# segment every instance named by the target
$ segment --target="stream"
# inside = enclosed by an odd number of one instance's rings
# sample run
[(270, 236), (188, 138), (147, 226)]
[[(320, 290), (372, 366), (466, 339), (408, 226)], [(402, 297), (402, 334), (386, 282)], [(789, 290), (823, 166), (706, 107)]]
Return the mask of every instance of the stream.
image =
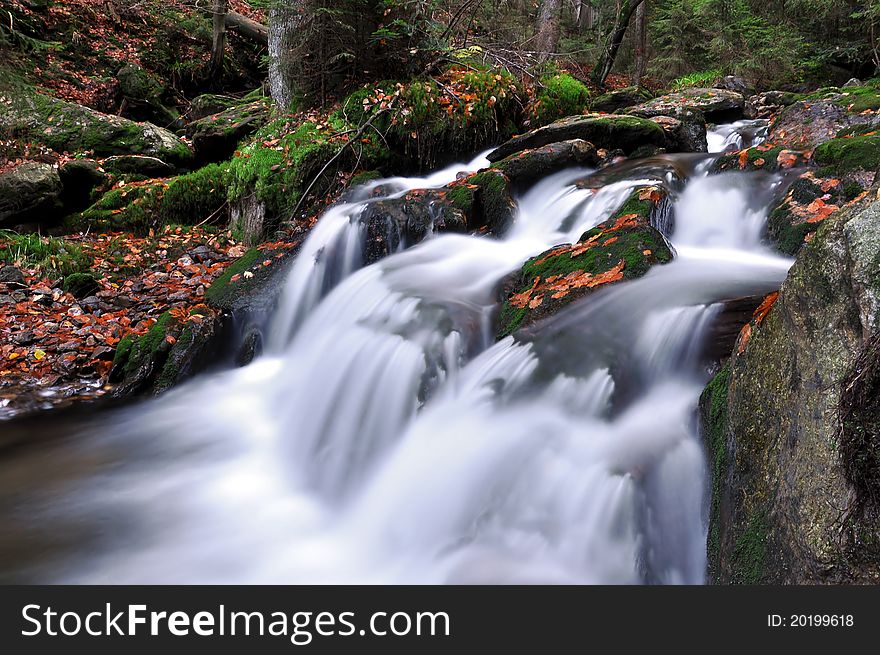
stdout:
[[(292, 265), (260, 357), (246, 367), (202, 375), (160, 397), (128, 407), (46, 424), (66, 436), (0, 457), (0, 581), (13, 582), (90, 583), (544, 583), (699, 584), (705, 581), (709, 475), (695, 410), (710, 372), (704, 345), (723, 301), (778, 289), (791, 263), (762, 244), (763, 225), (782, 178), (761, 172), (707, 175), (709, 159), (698, 155), (661, 155), (608, 171), (570, 170), (547, 177), (518, 199), (518, 216), (503, 238), (439, 234), (366, 267), (361, 260), (364, 231), (357, 218), (380, 187), (385, 195), (448, 184), (459, 174), (487, 166), (485, 155), (423, 177), (373, 181), (349, 202), (327, 209)], [(636, 280), (608, 287), (572, 304), (550, 319), (495, 342), (499, 283), (529, 258), (559, 244), (569, 243), (613, 214), (635, 188), (662, 184), (670, 193), (668, 212), (654, 219), (675, 250), (675, 260)], [(713, 129), (708, 139), (713, 152), (761, 142), (761, 124), (745, 122)], [(598, 193), (576, 182), (602, 175)]]

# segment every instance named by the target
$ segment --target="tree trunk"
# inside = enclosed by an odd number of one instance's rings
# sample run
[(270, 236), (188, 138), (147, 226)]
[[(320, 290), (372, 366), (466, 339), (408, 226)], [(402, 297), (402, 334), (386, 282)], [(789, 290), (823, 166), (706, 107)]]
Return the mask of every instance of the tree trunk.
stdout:
[(644, 1), (637, 7), (635, 23), (636, 28), (635, 47), (635, 72), (633, 84), (637, 87), (641, 85), (646, 74), (647, 64), (647, 6)]
[(268, 45), (268, 40), (269, 28), (265, 25), (261, 24), (235, 12), (227, 12), (225, 16), (225, 23), (226, 27), (243, 37), (256, 43), (264, 46)]
[(549, 56), (557, 51), (560, 32), (560, 0), (543, 0), (538, 17), (537, 30), (537, 41), (536, 48), (538, 55), (540, 61), (545, 61)]
[(213, 17), (213, 38), (212, 42), (210, 66), (211, 76), (216, 79), (222, 75), (224, 54), (226, 42), (226, 25), (225, 21), (228, 8), (228, 0), (213, 0), (213, 5), (212, 9)]
[(301, 53), (297, 53), (297, 46), (303, 41), (299, 32), (304, 26), (308, 18), (306, 11), (308, 0), (276, 0), (270, 11), (268, 33), (269, 67), (269, 84), (272, 97), (282, 110), (287, 110), (297, 97), (296, 80), (295, 73), (301, 65)]
[(592, 72), (592, 81), (597, 86), (602, 87), (612, 69), (632, 16), (644, 0), (624, 0), (619, 11), (615, 25), (608, 39), (602, 55)]

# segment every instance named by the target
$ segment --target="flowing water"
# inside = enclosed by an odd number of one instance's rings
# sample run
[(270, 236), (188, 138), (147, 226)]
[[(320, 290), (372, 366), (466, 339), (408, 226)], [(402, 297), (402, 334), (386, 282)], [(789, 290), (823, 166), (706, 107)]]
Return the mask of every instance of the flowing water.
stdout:
[[(708, 375), (702, 347), (723, 300), (768, 292), (780, 285), (790, 264), (760, 244), (767, 207), (782, 181), (771, 176), (730, 174), (709, 177), (690, 157), (667, 156), (631, 167), (596, 190), (577, 183), (593, 173), (574, 169), (547, 178), (520, 197), (517, 221), (503, 238), (439, 234), (364, 268), (361, 258), (365, 194), (329, 210), (310, 235), (292, 268), (272, 323), (266, 353), (246, 367), (199, 378), (151, 401), (70, 427), (71, 437), (0, 462), (3, 577), (8, 580), (65, 582), (446, 583), (702, 583), (705, 575), (707, 473), (694, 410)], [(655, 219), (676, 250), (676, 259), (639, 279), (605, 288), (546, 321), (496, 343), (493, 334), (499, 284), (529, 257), (577, 237), (612, 214), (635, 188), (650, 183), (667, 185), (672, 201)], [(425, 178), (383, 181), (384, 194), (441, 185), (486, 163), (483, 157)]]

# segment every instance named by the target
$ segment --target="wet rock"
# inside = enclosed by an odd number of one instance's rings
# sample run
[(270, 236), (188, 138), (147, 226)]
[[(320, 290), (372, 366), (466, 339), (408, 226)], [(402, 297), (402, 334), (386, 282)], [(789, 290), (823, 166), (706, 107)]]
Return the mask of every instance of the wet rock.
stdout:
[(660, 199), (652, 200), (655, 188), (645, 193), (636, 191), (610, 219), (583, 234), (577, 244), (563, 244), (527, 261), (520, 272), (511, 276), (503, 286), (502, 293), (503, 300), (497, 333), (499, 338), (512, 333), (523, 327), (553, 315), (570, 303), (608, 284), (644, 275), (654, 264), (671, 262), (672, 254), (662, 234), (650, 225), (650, 216)]
[(876, 444), (879, 409), (876, 402), (880, 367), (880, 291), (876, 277), (876, 262), (880, 260), (880, 202), (872, 196), (829, 217), (797, 258), (775, 302), (743, 330), (730, 361), (705, 390), (701, 400), (701, 414), (713, 475), (709, 538), (709, 569), (716, 583), (777, 584), (876, 583), (880, 577), (880, 540), (876, 488), (880, 467)]
[(553, 143), (530, 150), (524, 150), (494, 163), (493, 167), (506, 175), (512, 188), (518, 192), (523, 192), (542, 179), (557, 172), (574, 167), (596, 166), (600, 160), (595, 148), (592, 144), (580, 139)]
[(51, 223), (60, 219), (62, 184), (58, 171), (52, 165), (34, 162), (25, 162), (0, 175), (0, 226), (13, 226), (24, 222)]
[(808, 166), (810, 162), (809, 153), (801, 151), (787, 149), (781, 146), (762, 145), (719, 156), (711, 166), (711, 172), (715, 173), (731, 171), (752, 171), (761, 170), (771, 172)]
[(644, 103), (652, 99), (652, 94), (646, 89), (639, 87), (627, 87), (622, 89), (614, 90), (599, 96), (590, 103), (590, 111), (594, 112), (611, 113), (615, 113), (623, 109)]
[(628, 110), (629, 114), (646, 117), (664, 115), (676, 117), (681, 110), (688, 110), (698, 112), (704, 116), (706, 121), (717, 123), (725, 123), (734, 121), (743, 117), (745, 102), (741, 93), (720, 89), (693, 88), (662, 96)]
[(707, 152), (707, 132), (705, 120), (697, 112), (681, 111), (678, 117), (674, 117), (662, 115), (649, 118), (661, 127), (666, 138), (667, 148), (673, 152)]
[(791, 105), (778, 115), (770, 129), (768, 140), (777, 144), (784, 144), (791, 148), (802, 149), (813, 148), (848, 131), (849, 134), (864, 133), (880, 127), (880, 121), (876, 113), (880, 108), (880, 92), (868, 87), (856, 87), (847, 89), (831, 89), (821, 91), (806, 97)]
[(729, 75), (721, 78), (714, 86), (714, 88), (736, 92), (745, 97), (754, 92), (754, 87), (742, 77), (733, 75)]
[(489, 161), (496, 162), (527, 149), (534, 149), (553, 143), (578, 139), (592, 143), (595, 147), (609, 149), (620, 148), (628, 153), (646, 144), (665, 146), (665, 137), (662, 129), (653, 122), (634, 116), (612, 115), (594, 115), (589, 115), (568, 117), (511, 139), (489, 154)]
[(268, 121), (272, 109), (269, 100), (262, 99), (250, 103), (233, 106), (221, 112), (204, 117), (189, 124), (186, 129), (188, 135), (192, 140), (195, 153), (200, 162), (214, 162), (226, 160), (234, 153), (239, 142), (254, 132)]

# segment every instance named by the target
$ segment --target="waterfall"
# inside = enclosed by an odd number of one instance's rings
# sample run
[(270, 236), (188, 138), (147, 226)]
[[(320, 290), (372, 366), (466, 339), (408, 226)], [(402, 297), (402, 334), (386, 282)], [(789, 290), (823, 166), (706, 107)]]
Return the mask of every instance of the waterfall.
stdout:
[(486, 165), (482, 157), (423, 178), (375, 181), (352, 201), (329, 209), (312, 231), (292, 266), (273, 322), (268, 351), (247, 367), (197, 378), (162, 397), (96, 421), (56, 455), (80, 475), (28, 500), (28, 521), (49, 522), (59, 533), (88, 534), (81, 545), (29, 568), (28, 579), (65, 582), (622, 583), (702, 583), (705, 575), (707, 471), (693, 415), (707, 375), (701, 347), (721, 300), (778, 289), (791, 262), (765, 249), (760, 239), (776, 177), (734, 174), (709, 177), (684, 160), (666, 159), (691, 174), (670, 187), (669, 200), (652, 219), (676, 249), (676, 259), (638, 279), (601, 290), (527, 331), (495, 342), (493, 331), (500, 282), (529, 258), (559, 244), (572, 242), (616, 211), (636, 187), (670, 183), (669, 175), (638, 167), (594, 189), (584, 188), (595, 173), (575, 169), (550, 176), (519, 197), (516, 221), (503, 237), (436, 235), (364, 267), (357, 218), (376, 190), (389, 194), (446, 184), (459, 173)]

